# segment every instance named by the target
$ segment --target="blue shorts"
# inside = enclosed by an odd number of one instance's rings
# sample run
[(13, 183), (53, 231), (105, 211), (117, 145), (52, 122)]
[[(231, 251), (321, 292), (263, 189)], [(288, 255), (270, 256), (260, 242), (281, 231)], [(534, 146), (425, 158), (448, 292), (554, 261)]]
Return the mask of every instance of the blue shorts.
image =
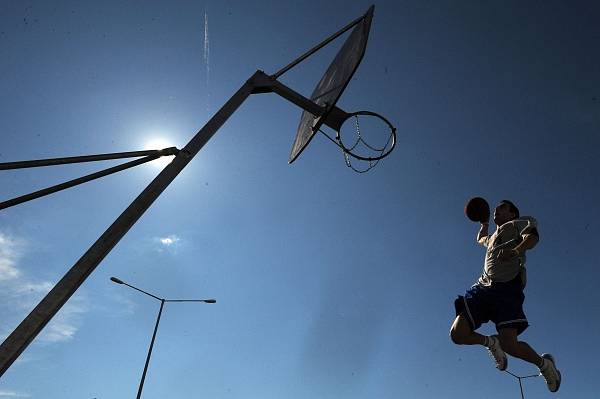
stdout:
[(523, 310), (524, 295), (521, 284), (521, 279), (518, 277), (508, 282), (494, 282), (489, 286), (485, 286), (477, 284), (467, 290), (464, 296), (459, 295), (455, 302), (455, 307), (456, 315), (463, 314), (466, 316), (473, 330), (477, 329), (484, 323), (490, 321), (494, 322), (498, 331), (503, 328), (517, 328), (517, 334), (521, 334), (529, 325)]

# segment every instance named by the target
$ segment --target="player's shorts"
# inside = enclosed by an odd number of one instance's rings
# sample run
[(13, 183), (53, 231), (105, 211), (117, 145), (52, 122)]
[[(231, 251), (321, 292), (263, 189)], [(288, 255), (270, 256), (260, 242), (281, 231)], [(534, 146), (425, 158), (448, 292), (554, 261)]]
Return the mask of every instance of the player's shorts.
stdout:
[(494, 282), (489, 286), (485, 286), (477, 284), (467, 290), (464, 296), (459, 295), (455, 302), (456, 315), (463, 314), (466, 316), (473, 330), (477, 329), (484, 323), (491, 321), (495, 324), (498, 331), (503, 328), (517, 328), (517, 334), (521, 334), (529, 325), (523, 310), (524, 296), (520, 278), (518, 277), (508, 282)]

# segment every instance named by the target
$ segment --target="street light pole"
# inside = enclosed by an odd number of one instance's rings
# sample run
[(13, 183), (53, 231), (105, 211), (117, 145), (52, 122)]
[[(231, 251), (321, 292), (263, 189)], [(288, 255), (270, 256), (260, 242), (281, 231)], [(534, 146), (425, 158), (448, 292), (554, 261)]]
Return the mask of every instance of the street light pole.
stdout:
[(167, 302), (200, 302), (210, 304), (216, 303), (216, 299), (164, 299), (140, 289), (125, 282), (115, 277), (111, 277), (110, 280), (118, 284), (125, 285), (155, 299), (160, 301), (161, 303), (159, 311), (151, 340), (146, 359), (137, 394), (136, 399), (140, 399), (142, 392), (144, 383), (152, 352), (160, 320), (164, 305)]
[(143, 371), (136, 398), (136, 399), (140, 399), (141, 397), (143, 387), (151, 355), (161, 316), (165, 301), (164, 299), (161, 299), (161, 303), (159, 312), (157, 318), (148, 352)]

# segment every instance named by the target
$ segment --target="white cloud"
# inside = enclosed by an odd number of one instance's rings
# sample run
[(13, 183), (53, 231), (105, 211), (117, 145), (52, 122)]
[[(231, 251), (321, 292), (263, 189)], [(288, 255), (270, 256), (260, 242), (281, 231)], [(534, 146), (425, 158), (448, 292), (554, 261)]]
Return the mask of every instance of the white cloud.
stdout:
[[(131, 295), (126, 296), (122, 294), (115, 294), (110, 298), (117, 303), (117, 306), (115, 307), (120, 315), (127, 315), (129, 316), (134, 314), (138, 306), (138, 303), (131, 299)], [(115, 314), (117, 312), (113, 309), (110, 309), (111, 314)]]
[(37, 282), (25, 281), (20, 284), (14, 288), (13, 292), (17, 295), (22, 296), (22, 295), (39, 296), (43, 295), (50, 291), (54, 284), (48, 281)]
[(59, 312), (48, 324), (39, 336), (40, 342), (52, 343), (68, 341), (72, 339), (78, 330), (82, 320), (81, 315), (87, 312), (89, 309), (87, 302), (82, 296), (74, 296), (63, 306)]
[(177, 253), (177, 251), (180, 247), (182, 243), (182, 239), (178, 236), (173, 234), (167, 236), (161, 237), (155, 237), (153, 240), (156, 245), (155, 250), (159, 252), (163, 252), (167, 251), (173, 253)]
[(6, 235), (0, 232), (0, 281), (12, 280), (20, 276), (20, 271), (15, 267), (21, 255), (22, 244), (21, 242)]
[(180, 238), (175, 235), (169, 235), (169, 236), (161, 238), (158, 238), (159, 242), (163, 245), (168, 247), (177, 243), (180, 241)]
[(67, 341), (73, 338), (77, 330), (75, 326), (71, 324), (63, 322), (53, 321), (44, 331), (40, 337), (40, 341), (45, 342), (58, 342)]
[(25, 393), (21, 393), (13, 391), (8, 391), (0, 390), (0, 398), (27, 398), (31, 396), (31, 395)]
[(31, 353), (21, 353), (21, 355), (15, 360), (15, 364), (20, 364), (29, 363), (36, 360), (33, 359), (36, 359), (35, 355), (31, 355)]
[[(19, 323), (39, 302), (53, 287), (54, 283), (50, 281), (36, 280), (29, 278), (20, 270), (19, 263), (25, 245), (25, 241), (0, 232), (0, 318), (3, 322), (0, 331), (0, 339), (5, 339)], [(38, 337), (41, 342), (49, 343), (62, 342), (72, 339), (82, 322), (82, 315), (88, 311), (87, 300), (80, 294), (75, 294), (61, 309), (55, 317), (51, 320)], [(7, 396), (6, 392), (0, 391), (0, 398)]]

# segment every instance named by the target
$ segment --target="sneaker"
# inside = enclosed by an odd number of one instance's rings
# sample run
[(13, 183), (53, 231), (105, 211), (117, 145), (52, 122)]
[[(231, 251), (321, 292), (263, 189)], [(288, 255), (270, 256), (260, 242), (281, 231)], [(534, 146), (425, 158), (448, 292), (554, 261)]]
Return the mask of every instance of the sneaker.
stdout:
[(551, 392), (557, 392), (560, 386), (561, 380), (561, 375), (560, 371), (556, 368), (555, 361), (551, 354), (543, 354), (541, 357), (544, 359), (542, 365), (540, 368), (540, 373), (546, 381), (548, 388)]
[(507, 366), (507, 357), (505, 353), (501, 348), (500, 341), (497, 335), (493, 335), (488, 337), (489, 346), (487, 346), (488, 351), (490, 355), (494, 361), (497, 369), (501, 371), (506, 370)]

